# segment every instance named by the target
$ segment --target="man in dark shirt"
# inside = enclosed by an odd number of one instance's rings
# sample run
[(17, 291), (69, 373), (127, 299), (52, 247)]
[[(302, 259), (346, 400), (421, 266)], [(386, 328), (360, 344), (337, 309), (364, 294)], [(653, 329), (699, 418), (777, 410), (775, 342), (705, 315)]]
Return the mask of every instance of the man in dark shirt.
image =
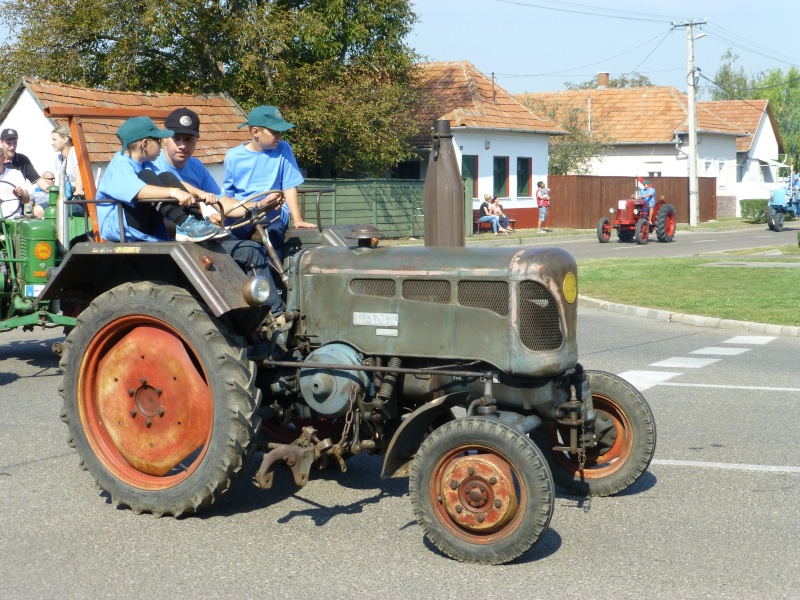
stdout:
[(4, 128), (0, 134), (0, 145), (5, 153), (4, 166), (8, 168), (21, 171), (22, 175), (30, 184), (34, 185), (38, 184), (41, 189), (45, 189), (49, 182), (42, 180), (28, 157), (16, 152), (18, 141), (18, 131), (12, 128)]

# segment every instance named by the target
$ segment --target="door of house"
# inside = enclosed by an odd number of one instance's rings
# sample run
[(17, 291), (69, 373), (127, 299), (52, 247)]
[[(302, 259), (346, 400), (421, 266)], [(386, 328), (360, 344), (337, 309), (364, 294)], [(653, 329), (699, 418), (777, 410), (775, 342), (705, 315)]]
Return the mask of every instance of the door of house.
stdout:
[(461, 174), (462, 180), (465, 180), (465, 189), (468, 198), (477, 198), (478, 166), (478, 155), (462, 155), (462, 170)]

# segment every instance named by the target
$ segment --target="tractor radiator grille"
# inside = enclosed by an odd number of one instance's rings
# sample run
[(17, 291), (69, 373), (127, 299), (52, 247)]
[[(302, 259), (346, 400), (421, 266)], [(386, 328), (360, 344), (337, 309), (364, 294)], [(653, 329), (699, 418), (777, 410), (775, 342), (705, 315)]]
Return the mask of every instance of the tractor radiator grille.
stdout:
[(507, 282), (499, 281), (460, 281), (458, 284), (458, 303), (463, 306), (486, 309), (502, 316), (507, 316), (509, 313), (509, 288)]
[(563, 343), (563, 334), (559, 314), (558, 306), (549, 291), (542, 285), (536, 282), (524, 281), (519, 286), (518, 319), (519, 331), (522, 342), (527, 348), (533, 351), (542, 351), (558, 349)]
[(436, 303), (441, 304), (449, 304), (451, 297), (450, 281), (434, 280), (427, 280), (405, 279), (402, 285), (402, 297), (407, 300)]
[(395, 297), (396, 286), (395, 281), (390, 279), (353, 279), (350, 283), (350, 289), (352, 293), (361, 295), (387, 298)]

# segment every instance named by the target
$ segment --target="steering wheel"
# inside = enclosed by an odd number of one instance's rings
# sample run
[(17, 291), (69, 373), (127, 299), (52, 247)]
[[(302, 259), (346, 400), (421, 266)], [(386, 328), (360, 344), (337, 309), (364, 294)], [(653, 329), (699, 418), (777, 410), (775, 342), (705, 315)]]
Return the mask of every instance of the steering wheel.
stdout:
[[(14, 197), (18, 202), (17, 208), (10, 214), (6, 216), (2, 215), (2, 211), (0, 209), (0, 218), (12, 218), (16, 213), (21, 211), (23, 207), (22, 199)], [(10, 186), (12, 190), (17, 187), (17, 186), (10, 182), (4, 180), (0, 180), (0, 183)], [(6, 200), (0, 200), (0, 203), (14, 201), (11, 199)]]
[(235, 210), (261, 198), (273, 194), (278, 194), (278, 198), (267, 202), (264, 206), (260, 207), (255, 206), (250, 208), (245, 208), (245, 215), (237, 220), (225, 228), (230, 230), (249, 224), (259, 222), (264, 215), (277, 208), (281, 207), (285, 199), (283, 190), (270, 190), (255, 194), (239, 202), (230, 209), (222, 213), (222, 221), (224, 224), (226, 216)]

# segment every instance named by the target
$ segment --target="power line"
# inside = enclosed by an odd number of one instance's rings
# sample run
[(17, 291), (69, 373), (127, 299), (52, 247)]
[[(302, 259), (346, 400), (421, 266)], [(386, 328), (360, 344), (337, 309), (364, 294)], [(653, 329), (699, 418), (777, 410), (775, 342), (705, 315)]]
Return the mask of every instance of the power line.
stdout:
[(704, 75), (700, 71), (699, 75), (723, 91), (735, 100), (740, 101), (748, 105), (761, 112), (764, 112), (765, 108), (758, 107), (737, 96), (735, 92), (732, 92), (721, 85), (715, 81)]
[(790, 60), (794, 63), (798, 62), (794, 58), (758, 43), (742, 36), (737, 33), (723, 27), (715, 22), (711, 21), (707, 26), (713, 29), (719, 29), (731, 35), (753, 47), (758, 48), (771, 53), (778, 57), (782, 57)]
[[(551, 76), (553, 77), (564, 74), (566, 73), (557, 73), (553, 74), (495, 74), (496, 78), (515, 78), (538, 77), (547, 77)], [(679, 68), (640, 71), (634, 71), (642, 75), (647, 75), (656, 73), (660, 73), (681, 71), (685, 71), (685, 67), (677, 67)], [(594, 77), (598, 74), (595, 72), (593, 73), (573, 73), (568, 77)]]
[(639, 67), (655, 52), (666, 39), (668, 37), (672, 30), (668, 30), (659, 42), (653, 49), (633, 70), (629, 72), (626, 76), (636, 72)]
[(710, 38), (718, 40), (732, 47), (740, 48), (745, 51), (753, 53), (769, 59), (793, 66), (798, 66), (800, 61), (793, 62), (781, 59), (774, 55), (767, 54), (751, 47), (749, 47), (736, 40), (733, 40), (717, 33), (711, 32), (707, 32), (707, 34)]
[[(560, 71), (547, 73), (526, 75), (527, 74), (498, 74), (499, 78), (501, 76), (506, 78), (527, 77), (534, 77), (560, 75), (568, 73), (577, 70), (604, 63), (618, 57), (629, 53), (653, 42), (652, 39), (650, 39), (630, 49), (605, 59), (592, 63), (573, 68)], [(669, 34), (672, 30), (670, 29), (665, 32)]]
[[(565, 12), (569, 13), (603, 17), (627, 20), (650, 22), (668, 22), (669, 18), (649, 18), (629, 16), (606, 14), (582, 10), (564, 8), (560, 8), (527, 2), (523, 2), (515, 0), (495, 0), (498, 2), (522, 6), (530, 8), (538, 8), (560, 12)], [(590, 6), (589, 8), (597, 10), (612, 10), (610, 9), (602, 9)], [(573, 3), (568, 4), (582, 7), (586, 6)], [(637, 13), (628, 13), (632, 15)]]

